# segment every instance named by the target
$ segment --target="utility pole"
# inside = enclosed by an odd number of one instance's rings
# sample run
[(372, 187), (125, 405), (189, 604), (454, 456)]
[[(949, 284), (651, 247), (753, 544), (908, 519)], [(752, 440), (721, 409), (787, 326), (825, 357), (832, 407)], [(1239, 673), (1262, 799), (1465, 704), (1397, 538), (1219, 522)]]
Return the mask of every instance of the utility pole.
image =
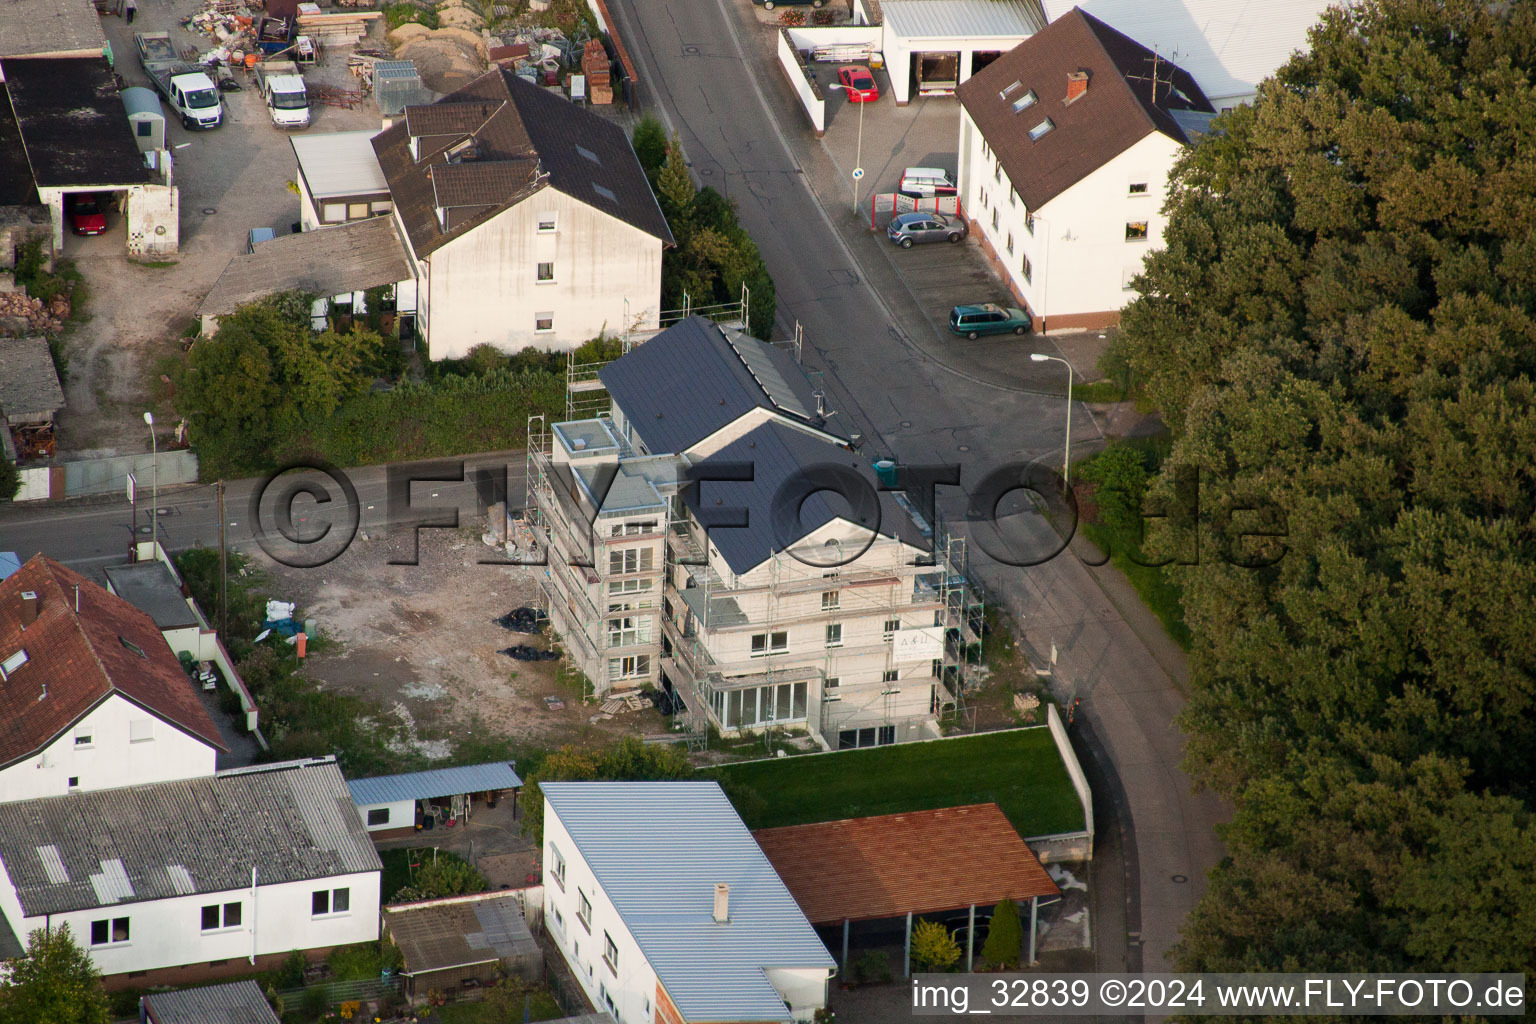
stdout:
[(227, 566), (226, 521), (224, 502), (225, 485), (221, 478), (217, 484), (219, 527), (219, 635), (221, 640), (227, 639)]

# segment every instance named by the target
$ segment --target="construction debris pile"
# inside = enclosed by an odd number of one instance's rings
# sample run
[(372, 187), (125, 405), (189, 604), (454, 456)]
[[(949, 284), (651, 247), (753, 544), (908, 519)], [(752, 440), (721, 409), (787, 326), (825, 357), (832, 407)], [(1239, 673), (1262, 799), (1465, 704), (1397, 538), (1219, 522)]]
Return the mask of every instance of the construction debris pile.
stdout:
[[(0, 291), (0, 336), (32, 336), (59, 331), (71, 312), (70, 300), (61, 294), (46, 302), (41, 299), (29, 297), (24, 290), (18, 289), (14, 291)], [(0, 284), (9, 283), (7, 277)]]

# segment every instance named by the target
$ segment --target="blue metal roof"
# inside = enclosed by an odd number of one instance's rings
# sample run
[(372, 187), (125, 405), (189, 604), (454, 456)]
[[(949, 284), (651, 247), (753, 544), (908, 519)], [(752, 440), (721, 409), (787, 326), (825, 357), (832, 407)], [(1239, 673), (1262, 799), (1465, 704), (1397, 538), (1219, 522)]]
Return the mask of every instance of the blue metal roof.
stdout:
[(13, 552), (0, 551), (0, 581), (19, 571), (21, 565), (19, 557)]
[[(785, 1003), (764, 972), (770, 968), (832, 969), (836, 964), (716, 782), (548, 782), (540, 784), (544, 796), (598, 880), (682, 1016), (688, 1020), (790, 1021)], [(714, 884), (730, 885), (728, 924), (713, 921)]]
[(499, 762), (378, 777), (349, 780), (348, 785), (355, 803), (360, 807), (497, 790), (521, 788), (522, 782), (509, 763)]

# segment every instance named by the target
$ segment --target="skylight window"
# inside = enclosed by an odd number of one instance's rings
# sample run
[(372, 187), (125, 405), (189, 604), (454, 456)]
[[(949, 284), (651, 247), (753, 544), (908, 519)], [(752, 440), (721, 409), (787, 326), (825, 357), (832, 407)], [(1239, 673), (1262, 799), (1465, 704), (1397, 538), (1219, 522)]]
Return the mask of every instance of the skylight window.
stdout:
[(578, 145), (576, 147), (578, 153), (588, 160), (594, 163), (600, 164), (601, 162), (598, 156), (592, 151), (582, 146)]
[(604, 198), (612, 202), (616, 202), (616, 195), (610, 190), (605, 187), (594, 182), (592, 186), (595, 191)]
[(1053, 122), (1048, 117), (1027, 132), (1032, 140), (1038, 140), (1051, 131), (1055, 127)]
[(119, 640), (122, 646), (126, 649), (142, 658), (147, 659), (147, 655), (141, 647), (125, 638), (120, 636)]
[(998, 93), (1001, 100), (1007, 100), (1010, 94), (1021, 87), (1022, 83), (1019, 81), (1015, 81)]
[(24, 648), (12, 654), (0, 663), (0, 678), (8, 678), (30, 659)]
[(1013, 102), (1012, 106), (1015, 113), (1018, 113), (1033, 106), (1037, 101), (1037, 95), (1034, 90), (1029, 90)]

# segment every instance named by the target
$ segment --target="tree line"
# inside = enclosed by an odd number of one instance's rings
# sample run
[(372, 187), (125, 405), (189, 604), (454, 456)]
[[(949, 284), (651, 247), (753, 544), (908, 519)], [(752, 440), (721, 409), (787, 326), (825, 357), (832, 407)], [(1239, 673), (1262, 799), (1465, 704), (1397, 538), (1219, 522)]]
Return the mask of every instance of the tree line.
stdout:
[[(1186, 970), (1531, 970), (1536, 963), (1536, 728), (1536, 518), (1536, 13), (1531, 5), (1449, 0), (1368, 0), (1326, 12), (1301, 52), (1180, 160), (1170, 187), (1166, 249), (1149, 256), (1115, 348), (1172, 429), (1172, 447), (1148, 493), (1166, 502), (1180, 466), (1201, 470), (1201, 529), (1216, 542), (1282, 556), (1268, 569), (1214, 563), (1175, 570), (1192, 639), (1187, 762), (1198, 781), (1233, 800), (1236, 816), (1222, 831), (1228, 852), (1187, 924), (1177, 956)], [(1253, 538), (1259, 523), (1284, 537)]]

